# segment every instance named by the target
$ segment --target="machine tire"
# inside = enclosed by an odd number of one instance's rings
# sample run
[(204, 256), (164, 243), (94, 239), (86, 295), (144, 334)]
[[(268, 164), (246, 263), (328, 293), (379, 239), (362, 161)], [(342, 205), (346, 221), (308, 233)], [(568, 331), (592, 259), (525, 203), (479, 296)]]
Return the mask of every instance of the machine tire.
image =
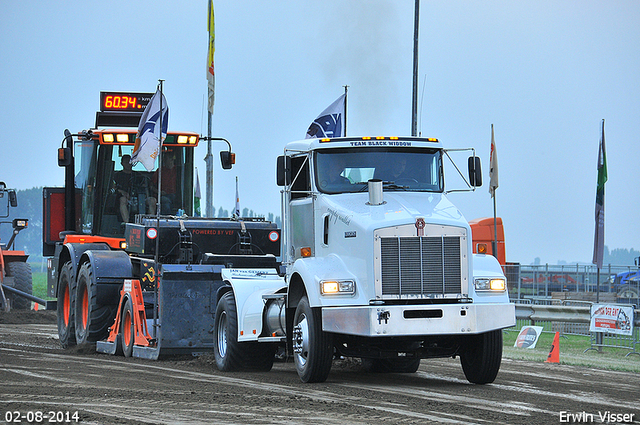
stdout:
[(333, 355), (333, 340), (331, 334), (323, 331), (322, 328), (321, 309), (317, 308), (311, 308), (308, 300), (305, 295), (299, 302), (295, 312), (293, 324), (293, 332), (294, 362), (301, 381), (306, 383), (323, 382), (327, 379), (332, 365)]
[(113, 305), (99, 305), (97, 299), (97, 284), (94, 277), (94, 272), (90, 262), (86, 262), (80, 267), (76, 284), (75, 329), (76, 341), (78, 345), (103, 339), (108, 336), (108, 328), (114, 322), (117, 306)]
[(418, 369), (422, 360), (418, 358), (395, 358), (393, 359), (362, 359), (363, 367), (370, 372), (375, 373), (415, 373)]
[(460, 355), (461, 363), (465, 376), (469, 382), (476, 384), (483, 384), (492, 383), (495, 379), (500, 368), (502, 353), (503, 339), (501, 330), (495, 330), (481, 334), (468, 336), (462, 347), (462, 350)]
[(617, 292), (617, 298), (620, 299), (629, 300), (627, 299), (633, 300), (639, 298), (638, 290), (636, 287), (629, 284), (625, 284), (625, 285), (620, 286)]
[(234, 295), (231, 290), (222, 296), (217, 305), (215, 315), (214, 327), (215, 331), (214, 336), (214, 354), (217, 368), (221, 371), (229, 372), (241, 370), (244, 364), (242, 352), (239, 344), (237, 340), (238, 331), (237, 312)]
[(127, 297), (122, 311), (120, 325), (120, 337), (122, 352), (125, 357), (131, 357), (135, 340), (135, 333), (133, 313), (133, 308), (131, 298)]
[[(14, 279), (13, 287), (16, 289), (31, 295), (32, 293), (32, 274), (30, 265), (28, 263), (19, 261), (6, 262), (6, 272), (8, 276), (12, 276)], [(11, 308), (18, 310), (23, 310), (30, 309), (31, 305), (31, 301), (18, 295), (13, 294), (9, 294), (8, 297), (11, 301)]]
[(76, 284), (73, 266), (71, 262), (67, 262), (62, 267), (60, 271), (57, 295), (57, 323), (59, 340), (63, 348), (67, 348), (76, 345), (75, 324), (75, 300)]

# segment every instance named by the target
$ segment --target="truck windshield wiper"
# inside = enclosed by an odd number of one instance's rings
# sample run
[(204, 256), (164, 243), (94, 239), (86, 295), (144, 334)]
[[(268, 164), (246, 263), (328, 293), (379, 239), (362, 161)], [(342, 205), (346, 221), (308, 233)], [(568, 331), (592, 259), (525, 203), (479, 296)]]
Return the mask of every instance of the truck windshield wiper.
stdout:
[(387, 189), (398, 190), (406, 190), (410, 188), (409, 186), (401, 185), (399, 185), (394, 182), (388, 181), (390, 182), (385, 181), (384, 183), (383, 181), (383, 188)]
[[(406, 190), (410, 189), (410, 186), (400, 185), (396, 184), (395, 182), (389, 181), (383, 181), (383, 188), (385, 189), (398, 190)], [(359, 182), (353, 184), (361, 184), (364, 186), (358, 190), (361, 192), (368, 191), (368, 186), (367, 182)]]

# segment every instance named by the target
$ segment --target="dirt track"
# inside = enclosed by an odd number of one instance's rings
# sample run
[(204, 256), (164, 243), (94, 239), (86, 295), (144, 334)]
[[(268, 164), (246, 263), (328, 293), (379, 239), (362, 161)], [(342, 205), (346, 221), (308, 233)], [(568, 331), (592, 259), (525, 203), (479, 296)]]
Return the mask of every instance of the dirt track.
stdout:
[(61, 350), (58, 343), (54, 316), (40, 312), (17, 317), (10, 313), (0, 313), (0, 424), (7, 419), (7, 412), (43, 412), (47, 419), (50, 412), (77, 412), (81, 424), (252, 424), (265, 423), (288, 424), (373, 424), (388, 423), (411, 424), (439, 423), (458, 424), (553, 424), (569, 418), (565, 412), (591, 414), (594, 423), (601, 423), (599, 414), (633, 414), (634, 423), (640, 423), (640, 375), (632, 373), (606, 371), (554, 364), (532, 363), (505, 359), (495, 384), (480, 386), (470, 384), (465, 380), (458, 359), (424, 360), (416, 374), (374, 374), (361, 372), (358, 361), (336, 361), (327, 382), (320, 384), (301, 384), (292, 363), (276, 363), (269, 373), (220, 373), (210, 358), (175, 358), (153, 361), (108, 356), (89, 349)]

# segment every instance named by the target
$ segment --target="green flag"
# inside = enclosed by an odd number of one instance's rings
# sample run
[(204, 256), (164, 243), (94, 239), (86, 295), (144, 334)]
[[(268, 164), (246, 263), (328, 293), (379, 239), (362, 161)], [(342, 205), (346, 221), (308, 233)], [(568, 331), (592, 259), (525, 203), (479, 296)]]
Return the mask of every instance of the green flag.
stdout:
[(604, 118), (602, 121), (602, 133), (599, 148), (597, 170), (597, 186), (595, 212), (595, 234), (594, 239), (593, 264), (597, 265), (598, 269), (602, 268), (604, 249), (604, 202), (605, 184), (607, 179), (606, 151), (605, 147)]

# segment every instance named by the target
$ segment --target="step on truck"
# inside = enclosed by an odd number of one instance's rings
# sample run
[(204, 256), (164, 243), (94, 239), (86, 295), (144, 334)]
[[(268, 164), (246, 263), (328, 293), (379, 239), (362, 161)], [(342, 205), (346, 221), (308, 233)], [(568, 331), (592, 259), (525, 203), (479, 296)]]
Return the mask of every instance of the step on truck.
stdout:
[[(449, 155), (438, 140), (422, 138), (365, 137), (359, 138), (310, 139), (288, 144), (277, 161), (277, 184), (282, 187), (283, 235), (282, 268), (228, 267), (221, 270), (223, 286), (218, 290), (214, 331), (216, 364), (220, 370), (229, 371), (253, 367), (271, 369), (273, 351), (278, 344), (286, 345), (302, 382), (321, 382), (327, 379), (334, 359), (340, 357), (360, 358), (370, 371), (412, 373), (418, 369), (421, 359), (440, 357), (459, 357), (466, 378), (474, 384), (493, 383), (500, 367), (502, 350), (502, 329), (515, 325), (515, 306), (509, 302), (505, 277), (499, 263), (493, 256), (473, 254), (471, 229), (461, 212), (448, 199), (444, 181), (443, 163)], [(469, 158), (467, 187), (474, 188), (482, 183), (480, 161), (474, 154)]]

